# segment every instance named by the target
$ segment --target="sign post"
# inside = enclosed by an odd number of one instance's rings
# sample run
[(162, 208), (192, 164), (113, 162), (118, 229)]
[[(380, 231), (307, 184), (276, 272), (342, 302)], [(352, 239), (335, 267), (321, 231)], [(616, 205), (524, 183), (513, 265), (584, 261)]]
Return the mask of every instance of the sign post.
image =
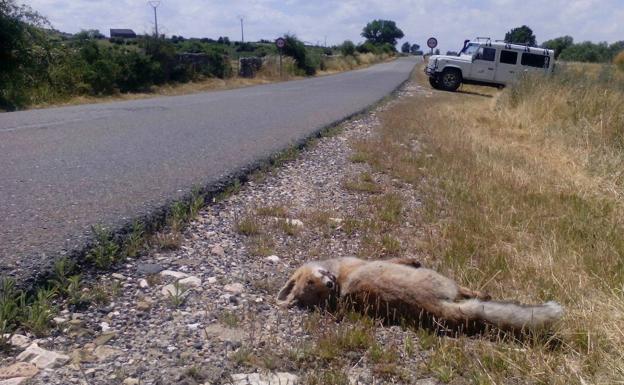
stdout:
[(438, 44), (438, 42), (436, 38), (432, 37), (427, 40), (427, 45), (431, 50), (431, 54), (432, 56), (434, 52), (434, 48), (436, 48)]
[(277, 48), (278, 48), (279, 54), (279, 59), (280, 75), (280, 79), (284, 78), (283, 77), (283, 58), (282, 60), (283, 52), (283, 48), (285, 47), (286, 43), (285, 39), (281, 37), (277, 39), (276, 39), (275, 43)]

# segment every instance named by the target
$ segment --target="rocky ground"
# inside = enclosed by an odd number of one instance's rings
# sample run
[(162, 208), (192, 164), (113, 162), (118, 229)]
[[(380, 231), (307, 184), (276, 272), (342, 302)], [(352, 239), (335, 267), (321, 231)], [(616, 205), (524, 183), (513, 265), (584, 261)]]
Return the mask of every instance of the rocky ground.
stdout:
[[(34, 341), (46, 352), (61, 353), (44, 362), (31, 339), (21, 338), (16, 354), (28, 347), (31, 353), (23, 354), (18, 360), (27, 362), (11, 369), (23, 372), (7, 373), (6, 367), (17, 360), (11, 357), (4, 360), (5, 372), (0, 371), (0, 384), (50, 384), (241, 384), (404, 383), (433, 384), (437, 383), (417, 370), (427, 352), (415, 353), (407, 344), (418, 339), (417, 332), (397, 327), (374, 327), (372, 347), (346, 352), (339, 365), (314, 357), (322, 354), (320, 338), (343, 327), (329, 315), (296, 309), (282, 310), (275, 305), (276, 293), (296, 267), (309, 260), (362, 254), (371, 249), (370, 242), (357, 225), (359, 217), (368, 215), (371, 196), (399, 196), (403, 205), (416, 207), (419, 203), (409, 186), (372, 172), (366, 164), (353, 161), (352, 142), (374, 134), (379, 122), (377, 115), (391, 101), (371, 112), (344, 124), (339, 134), (320, 139), (296, 159), (273, 171), (258, 175), (230, 196), (203, 209), (183, 232), (183, 239), (178, 249), (167, 251), (155, 246), (138, 259), (128, 260), (114, 272), (98, 278), (93, 284), (112, 297), (112, 302), (78, 311), (65, 310), (55, 320), (59, 329), (50, 337)], [(426, 97), (429, 91), (411, 82), (403, 88), (398, 97)], [(392, 360), (377, 359), (373, 347), (393, 348)], [(409, 218), (403, 218), (401, 228), (415, 227)], [(366, 191), (368, 186), (379, 186), (384, 191)], [(395, 253), (404, 253), (405, 246)]]

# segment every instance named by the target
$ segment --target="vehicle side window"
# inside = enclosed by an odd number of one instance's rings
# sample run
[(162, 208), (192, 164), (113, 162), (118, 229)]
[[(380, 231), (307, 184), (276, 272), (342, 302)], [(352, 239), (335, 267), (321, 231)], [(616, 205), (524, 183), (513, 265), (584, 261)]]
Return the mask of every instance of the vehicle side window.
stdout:
[(517, 62), (518, 53), (513, 51), (502, 50), (501, 53), (500, 59), (500, 63), (509, 64), (513, 64), (514, 66)]
[(527, 66), (539, 68), (547, 68), (549, 65), (550, 57), (545, 55), (536, 54), (528, 53), (523, 53), (522, 55), (521, 64)]
[(481, 47), (478, 52), (475, 58), (476, 60), (493, 61), (495, 60), (496, 51), (497, 50), (493, 48)]

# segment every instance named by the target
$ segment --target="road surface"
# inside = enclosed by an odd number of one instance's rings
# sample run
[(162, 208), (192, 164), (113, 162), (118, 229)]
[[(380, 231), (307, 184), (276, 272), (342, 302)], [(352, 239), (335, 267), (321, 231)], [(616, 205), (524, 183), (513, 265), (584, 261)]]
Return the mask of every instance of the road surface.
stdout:
[(0, 274), (15, 276), (18, 280), (31, 278), (59, 256), (85, 247), (91, 224), (102, 224), (115, 227), (146, 214), (189, 192), (192, 186), (209, 184), (230, 173), (289, 146), (328, 125), (362, 110), (389, 94), (408, 78), (418, 59), (403, 58), (364, 69), (330, 76), (232, 90), (171, 97), (17, 112), (0, 114)]

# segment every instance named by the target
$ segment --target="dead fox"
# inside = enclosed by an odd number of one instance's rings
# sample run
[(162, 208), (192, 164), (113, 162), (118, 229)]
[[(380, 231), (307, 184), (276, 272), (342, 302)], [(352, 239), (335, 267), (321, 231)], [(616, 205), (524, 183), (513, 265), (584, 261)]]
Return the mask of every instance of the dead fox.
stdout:
[(518, 331), (525, 329), (543, 329), (563, 317), (563, 308), (557, 303), (552, 301), (539, 305), (524, 305), (515, 303), (490, 301), (490, 296), (486, 293), (466, 288), (430, 269), (422, 267), (413, 259), (394, 259), (383, 261), (368, 261), (350, 257), (307, 263), (298, 269), (280, 291), (277, 297), (278, 304), (285, 307), (300, 306), (310, 307), (322, 306), (333, 297), (340, 299), (347, 299), (359, 309), (368, 311), (372, 309), (379, 315), (384, 312), (391, 318), (420, 320), (427, 317), (443, 321), (451, 325), (461, 325), (474, 324), (483, 326), (489, 324), (505, 330)]

